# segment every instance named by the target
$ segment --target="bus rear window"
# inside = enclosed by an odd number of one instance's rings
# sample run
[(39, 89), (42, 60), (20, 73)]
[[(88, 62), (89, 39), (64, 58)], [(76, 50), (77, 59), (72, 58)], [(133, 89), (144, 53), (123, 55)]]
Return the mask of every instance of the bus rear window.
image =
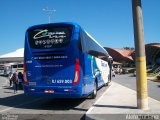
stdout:
[(33, 30), (33, 29), (28, 31), (28, 35), (29, 43), (31, 48), (40, 49), (56, 48), (65, 47), (69, 42), (71, 38), (72, 32), (72, 27), (65, 27), (59, 26), (57, 27), (53, 26), (49, 26), (51, 27), (46, 27), (38, 28)]

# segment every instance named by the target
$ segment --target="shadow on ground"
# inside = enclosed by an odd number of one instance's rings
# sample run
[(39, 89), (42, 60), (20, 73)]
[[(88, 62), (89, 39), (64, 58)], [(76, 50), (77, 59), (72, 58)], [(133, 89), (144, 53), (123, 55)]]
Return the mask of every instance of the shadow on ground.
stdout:
[(5, 106), (18, 108), (27, 109), (44, 110), (72, 110), (83, 111), (87, 111), (87, 109), (75, 108), (87, 99), (54, 99), (49, 97), (35, 96), (28, 96), (22, 93), (22, 90), (18, 90), (20, 91), (16, 94), (13, 94), (13, 88), (9, 87), (5, 87), (2, 89), (4, 89), (3, 93), (9, 95), (6, 97), (1, 97), (0, 100), (0, 105)]
[(132, 109), (137, 109), (137, 107), (129, 106), (123, 106), (111, 105), (99, 105), (97, 104), (93, 106), (98, 107), (103, 107), (114, 108), (118, 108), (129, 109), (127, 108)]

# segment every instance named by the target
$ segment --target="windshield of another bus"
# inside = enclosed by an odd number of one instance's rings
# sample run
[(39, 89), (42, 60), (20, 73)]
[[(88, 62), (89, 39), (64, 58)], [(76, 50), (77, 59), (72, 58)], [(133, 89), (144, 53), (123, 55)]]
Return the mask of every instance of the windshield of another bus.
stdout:
[(18, 68), (23, 68), (23, 64), (18, 64)]
[(58, 26), (59, 27), (55, 26), (50, 26), (48, 27), (43, 27), (29, 30), (28, 33), (29, 43), (31, 48), (39, 49), (43, 49), (56, 48), (65, 47), (69, 42), (71, 38), (72, 31), (72, 27), (68, 26), (70, 27)]
[(17, 68), (17, 65), (12, 65), (12, 68)]

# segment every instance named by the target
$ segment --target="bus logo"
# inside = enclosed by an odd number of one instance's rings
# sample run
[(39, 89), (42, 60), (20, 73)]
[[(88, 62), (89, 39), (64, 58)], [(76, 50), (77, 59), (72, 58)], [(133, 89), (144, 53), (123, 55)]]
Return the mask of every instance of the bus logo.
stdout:
[(34, 35), (33, 39), (37, 39), (45, 37), (54, 38), (59, 39), (60, 38), (64, 39), (62, 38), (66, 38), (65, 34), (66, 34), (64, 31), (60, 32), (48, 32), (48, 30), (46, 29), (44, 30), (40, 30), (40, 32), (38, 32), (38, 33)]

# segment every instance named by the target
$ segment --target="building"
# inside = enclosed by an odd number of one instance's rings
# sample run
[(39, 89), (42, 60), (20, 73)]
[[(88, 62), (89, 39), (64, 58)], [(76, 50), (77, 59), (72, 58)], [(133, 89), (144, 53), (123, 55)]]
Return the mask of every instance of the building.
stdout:
[(15, 62), (23, 62), (24, 54), (24, 48), (19, 48), (21, 49), (18, 49), (15, 51), (5, 54), (0, 56), (0, 64), (8, 63)]
[(147, 64), (151, 64), (152, 65), (156, 64), (160, 65), (160, 43), (149, 43), (151, 44), (146, 44), (145, 46), (146, 54), (146, 58)]
[[(111, 48), (105, 47), (104, 47), (112, 57), (113, 59), (113, 61), (118, 62), (124, 64), (130, 63), (134, 63), (135, 61), (135, 50), (118, 49)], [(146, 57), (146, 61), (147, 65), (156, 65), (154, 64), (160, 65), (160, 43), (149, 43), (151, 44), (146, 44), (145, 47)]]
[(113, 62), (114, 60), (117, 64), (117, 62), (121, 64), (121, 63), (124, 64), (130, 64), (134, 63), (134, 61), (132, 57), (132, 52), (133, 54), (134, 50), (118, 49), (111, 48), (105, 47), (104, 47), (109, 54), (109, 56), (110, 54), (113, 59)]

